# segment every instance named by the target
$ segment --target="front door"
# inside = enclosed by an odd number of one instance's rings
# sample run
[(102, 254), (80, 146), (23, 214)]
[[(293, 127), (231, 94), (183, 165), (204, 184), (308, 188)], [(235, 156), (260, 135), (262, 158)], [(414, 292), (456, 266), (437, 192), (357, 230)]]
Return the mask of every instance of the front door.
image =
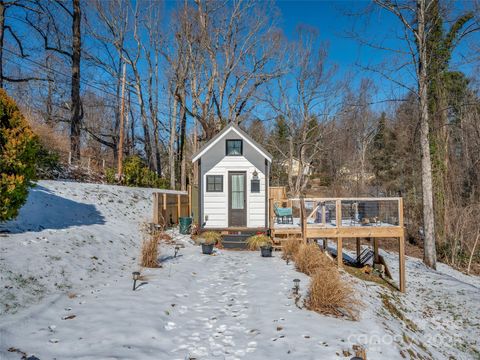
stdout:
[(246, 172), (229, 172), (228, 190), (229, 212), (228, 216), (229, 218), (229, 227), (246, 227)]

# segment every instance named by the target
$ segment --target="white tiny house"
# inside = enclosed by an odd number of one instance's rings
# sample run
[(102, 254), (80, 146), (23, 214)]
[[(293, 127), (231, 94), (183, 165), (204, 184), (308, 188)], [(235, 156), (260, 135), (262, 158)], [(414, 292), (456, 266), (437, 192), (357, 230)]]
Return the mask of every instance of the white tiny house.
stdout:
[(230, 124), (202, 147), (192, 158), (192, 162), (198, 162), (198, 219), (195, 219), (202, 228), (209, 229), (260, 229), (264, 230), (268, 228), (268, 181), (272, 156), (247, 134), (236, 125)]

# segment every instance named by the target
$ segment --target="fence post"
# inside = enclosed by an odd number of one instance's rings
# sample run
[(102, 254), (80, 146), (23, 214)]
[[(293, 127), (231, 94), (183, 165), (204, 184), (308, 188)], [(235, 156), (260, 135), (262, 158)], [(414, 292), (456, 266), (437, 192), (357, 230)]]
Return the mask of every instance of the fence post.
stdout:
[(304, 198), (302, 196), (300, 199), (300, 207), (301, 223), (301, 227), (302, 239), (305, 244), (307, 243), (307, 232), (305, 208)]
[(189, 217), (192, 216), (192, 186), (190, 184), (187, 186), (188, 198), (188, 212), (187, 216)]
[(179, 194), (177, 194), (177, 223), (179, 223), (179, 220), (181, 216), (181, 195)]
[(159, 198), (158, 193), (153, 193), (153, 223), (157, 224), (158, 226), (159, 222), (159, 211), (158, 213), (159, 207)]
[(164, 222), (164, 226), (167, 226), (168, 222), (167, 215), (167, 194), (165, 193), (163, 193), (162, 200), (163, 200), (162, 209), (162, 214)]

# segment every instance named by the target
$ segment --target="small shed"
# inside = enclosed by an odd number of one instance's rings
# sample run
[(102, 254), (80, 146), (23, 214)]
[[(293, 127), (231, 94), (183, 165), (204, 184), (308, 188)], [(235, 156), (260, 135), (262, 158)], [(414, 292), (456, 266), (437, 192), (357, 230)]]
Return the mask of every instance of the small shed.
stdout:
[(266, 230), (269, 226), (268, 180), (272, 156), (260, 145), (236, 125), (232, 123), (226, 127), (206, 144), (193, 156), (192, 162), (198, 162), (198, 219), (194, 219), (203, 229), (229, 230), (236, 229), (240, 230), (257, 229)]

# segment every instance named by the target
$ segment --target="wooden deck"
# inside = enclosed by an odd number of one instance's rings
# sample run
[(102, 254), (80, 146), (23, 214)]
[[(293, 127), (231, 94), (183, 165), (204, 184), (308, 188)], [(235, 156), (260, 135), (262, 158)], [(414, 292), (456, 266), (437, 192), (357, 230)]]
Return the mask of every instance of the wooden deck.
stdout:
[[(337, 266), (342, 267), (343, 242), (347, 239), (356, 239), (357, 257), (360, 253), (360, 239), (365, 238), (371, 240), (375, 256), (374, 262), (379, 262), (378, 247), (379, 243), (378, 239), (393, 239), (398, 242), (399, 264), (399, 290), (405, 292), (406, 287), (405, 270), (405, 235), (403, 213), (403, 198), (317, 198), (283, 199), (270, 198), (270, 233), (277, 247), (281, 247), (281, 242), (296, 239), (306, 242), (312, 239), (323, 239), (336, 241), (337, 251)], [(293, 224), (278, 224), (274, 210), (274, 201), (279, 206), (291, 207), (293, 211)], [(337, 222), (337, 218), (342, 220)]]

